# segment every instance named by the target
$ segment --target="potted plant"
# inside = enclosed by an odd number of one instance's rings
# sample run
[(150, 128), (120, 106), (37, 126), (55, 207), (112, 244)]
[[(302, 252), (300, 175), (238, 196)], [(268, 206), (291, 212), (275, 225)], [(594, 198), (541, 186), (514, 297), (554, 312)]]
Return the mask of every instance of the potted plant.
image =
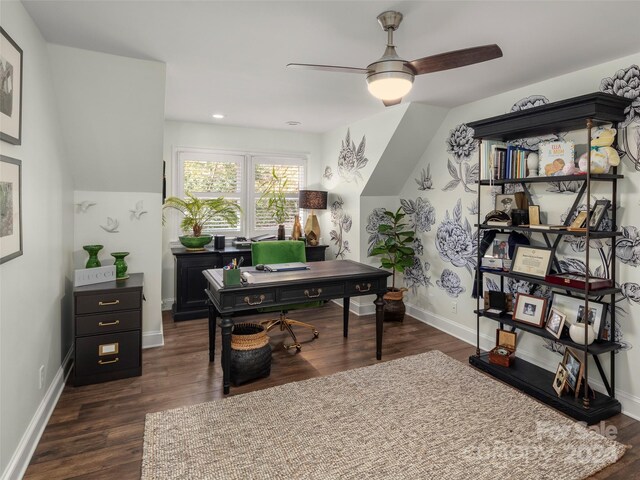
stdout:
[(284, 224), (290, 216), (287, 210), (287, 200), (285, 194), (288, 179), (283, 176), (277, 174), (275, 167), (272, 167), (271, 176), (262, 183), (263, 193), (259, 201), (267, 200), (267, 207), (272, 217), (278, 225), (278, 229), (277, 236), (278, 240), (285, 240), (285, 229)]
[(406, 308), (403, 301), (403, 294), (406, 288), (396, 288), (396, 272), (404, 272), (405, 268), (412, 266), (414, 262), (415, 251), (412, 247), (415, 235), (415, 231), (409, 229), (404, 220), (405, 214), (400, 206), (396, 212), (384, 210), (387, 222), (381, 222), (378, 226), (378, 233), (381, 239), (373, 248), (370, 255), (381, 255), (381, 268), (392, 269), (392, 286), (384, 296), (385, 304), (385, 321), (403, 321)]
[(168, 197), (163, 206), (163, 210), (168, 208), (178, 210), (183, 216), (181, 224), (181, 228), (185, 233), (191, 231), (191, 235), (187, 234), (179, 237), (181, 244), (190, 250), (202, 250), (206, 244), (210, 243), (212, 236), (208, 234), (202, 234), (203, 227), (210, 221), (216, 218), (220, 218), (230, 224), (236, 224), (238, 220), (238, 214), (240, 207), (234, 202), (223, 197), (208, 199), (201, 199), (187, 192), (185, 199), (177, 197)]

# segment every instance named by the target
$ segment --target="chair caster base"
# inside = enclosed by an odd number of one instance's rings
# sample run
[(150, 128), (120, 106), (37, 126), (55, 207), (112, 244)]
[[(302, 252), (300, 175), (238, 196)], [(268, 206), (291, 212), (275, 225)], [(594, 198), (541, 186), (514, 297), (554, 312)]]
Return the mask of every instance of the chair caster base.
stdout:
[(319, 332), (316, 330), (314, 330), (313, 335), (314, 338), (318, 338), (319, 336)]
[(288, 350), (295, 347), (298, 352), (302, 351), (301, 350), (301, 345), (299, 344), (293, 344), (289, 345), (283, 345), (286, 350)]

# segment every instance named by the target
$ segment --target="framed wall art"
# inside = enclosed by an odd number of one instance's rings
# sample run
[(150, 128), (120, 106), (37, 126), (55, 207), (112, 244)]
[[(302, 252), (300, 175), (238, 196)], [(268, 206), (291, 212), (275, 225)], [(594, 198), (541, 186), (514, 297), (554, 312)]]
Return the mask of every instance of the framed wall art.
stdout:
[(17, 45), (4, 29), (0, 26), (0, 140), (17, 145), (21, 145), (22, 89), (23, 52), (21, 48)]
[(541, 328), (543, 326), (546, 314), (547, 299), (526, 294), (518, 293), (516, 297), (516, 302), (513, 313), (513, 320)]
[(523, 275), (535, 277), (544, 279), (549, 272), (554, 254), (554, 249), (545, 247), (534, 247), (522, 244), (518, 244), (515, 248), (512, 261), (511, 272)]
[(22, 217), (21, 192), (22, 188), (21, 181), (21, 161), (16, 159), (0, 155), (0, 264), (22, 255), (22, 226), (21, 215)]
[(590, 217), (589, 226), (589, 230), (597, 230), (601, 223), (610, 205), (610, 201), (606, 199), (601, 200), (597, 200), (591, 210), (589, 217)]
[[(566, 323), (570, 325), (583, 322), (585, 317), (585, 302), (583, 298), (570, 296), (554, 292), (552, 299), (552, 308), (566, 315)], [(586, 317), (588, 322), (593, 328), (596, 335), (596, 339), (601, 339), (607, 313), (607, 304), (593, 300), (589, 300), (589, 311)]]

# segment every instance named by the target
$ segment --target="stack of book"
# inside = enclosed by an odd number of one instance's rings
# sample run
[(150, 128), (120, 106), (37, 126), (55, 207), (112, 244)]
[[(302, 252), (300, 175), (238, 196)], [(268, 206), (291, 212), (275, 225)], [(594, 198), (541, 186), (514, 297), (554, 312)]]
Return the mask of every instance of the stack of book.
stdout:
[(482, 146), (481, 179), (484, 180), (515, 179), (527, 177), (527, 171), (526, 158), (532, 150), (517, 146), (495, 141), (483, 141)]

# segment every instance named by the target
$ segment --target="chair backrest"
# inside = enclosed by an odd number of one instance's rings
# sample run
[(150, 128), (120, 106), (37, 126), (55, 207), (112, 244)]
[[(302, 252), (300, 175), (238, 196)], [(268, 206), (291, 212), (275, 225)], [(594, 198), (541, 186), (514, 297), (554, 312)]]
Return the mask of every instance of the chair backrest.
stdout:
[(305, 243), (302, 241), (284, 241), (269, 241), (255, 242), (251, 244), (252, 256), (252, 261), (253, 265), (262, 264), (287, 263), (292, 262), (306, 262), (306, 256)]

